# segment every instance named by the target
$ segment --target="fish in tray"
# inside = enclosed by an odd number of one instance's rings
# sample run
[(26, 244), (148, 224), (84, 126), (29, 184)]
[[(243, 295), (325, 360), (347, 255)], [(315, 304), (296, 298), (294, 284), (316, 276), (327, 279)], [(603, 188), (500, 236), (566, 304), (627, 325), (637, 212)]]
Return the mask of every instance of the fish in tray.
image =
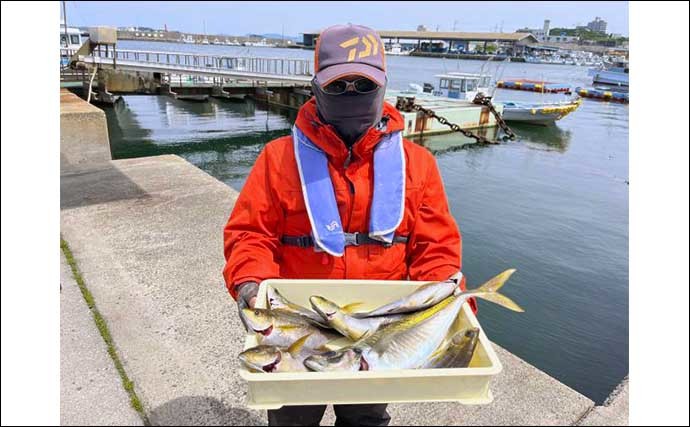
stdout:
[(267, 297), (269, 306), (271, 310), (281, 310), (293, 313), (302, 316), (320, 326), (324, 328), (331, 328), (320, 315), (306, 308), (292, 302), (287, 299), (276, 289), (271, 286), (268, 286), (267, 291)]
[(404, 297), (371, 311), (362, 313), (353, 313), (353, 317), (363, 318), (414, 312), (422, 310), (433, 306), (453, 294), (458, 285), (453, 281), (446, 281), (442, 282), (435, 282), (422, 285), (410, 294)]
[(346, 337), (354, 341), (362, 339), (377, 331), (379, 328), (403, 319), (407, 315), (403, 314), (395, 314), (383, 316), (363, 318), (358, 318), (353, 316), (333, 302), (321, 296), (311, 296), (310, 302), (314, 310), (322, 317), (322, 321), (326, 321), (328, 325)]
[(497, 292), (515, 270), (507, 270), (487, 282), (478, 288), (471, 291), (459, 292), (449, 297), (434, 306), (410, 315), (401, 320), (388, 325), (352, 345), (335, 351), (313, 355), (305, 359), (304, 364), (310, 369), (316, 371), (350, 370), (352, 371), (367, 370), (414, 369), (423, 367), (439, 356), (436, 352), (443, 344), (464, 303), (471, 297), (478, 296), (515, 311), (523, 311), (516, 303)]
[(287, 348), (270, 345), (261, 345), (253, 347), (242, 352), (239, 356), (240, 362), (249, 370), (255, 372), (303, 372), (308, 370), (303, 363), (304, 359), (314, 353), (314, 351), (304, 347), (310, 335), (306, 335), (295, 342)]
[(469, 366), (471, 360), (479, 340), (479, 328), (466, 328), (454, 334), (450, 338), (443, 342), (425, 364), (420, 367), (424, 368), (464, 368)]
[(256, 309), (245, 308), (241, 310), (242, 318), (249, 329), (258, 334), (258, 340), (260, 344), (287, 348), (302, 337), (308, 336), (304, 344), (306, 348), (316, 349), (335, 339), (342, 337), (333, 331), (324, 329), (302, 316), (297, 314), (281, 310)]
[[(368, 312), (358, 313), (353, 313), (352, 316), (359, 318), (364, 318), (395, 314), (415, 312), (431, 307), (443, 300), (455, 292), (459, 288), (454, 281), (450, 281), (429, 283), (421, 286), (409, 295), (387, 304)], [(491, 281), (481, 287), (473, 290), (465, 291), (468, 293), (475, 293), (470, 297), (476, 297), (484, 299), (506, 307), (514, 311), (515, 304), (511, 302), (506, 302), (504, 296), (491, 290)], [(504, 281), (516, 270), (508, 269), (491, 280)]]
[[(326, 321), (328, 325), (353, 341), (361, 340), (376, 332), (380, 328), (403, 319), (411, 313), (390, 314), (371, 317), (360, 317), (355, 314), (350, 314), (349, 309), (341, 308), (333, 302), (321, 296), (313, 296), (309, 299), (313, 309)], [(516, 270), (507, 270), (485, 284), (479, 288), (459, 293), (463, 298), (476, 297), (485, 299), (516, 311), (522, 311), (515, 303), (496, 291), (512, 274)], [(372, 312), (395, 311), (396, 307), (410, 309), (421, 304), (422, 298), (433, 299), (447, 291), (447, 289), (435, 288), (424, 285), (407, 297), (385, 306), (391, 308), (385, 310), (377, 309)], [(457, 285), (450, 283), (456, 291)], [(501, 284), (496, 289), (496, 283)]]
[[(310, 303), (321, 320), (317, 323), (308, 309), (289, 302), (276, 291), (268, 294), (273, 309), (242, 309), (241, 316), (251, 330), (258, 334), (259, 345), (241, 353), (240, 358), (243, 365), (255, 372), (347, 371), (434, 368), (460, 368), (468, 366), (478, 343), (479, 328), (469, 328), (458, 331), (453, 327), (463, 305), (469, 298), (478, 297), (518, 312), (524, 311), (514, 301), (498, 292), (515, 270), (510, 269), (494, 277), (475, 290), (460, 291), (454, 283), (450, 295), (428, 308), (411, 313), (407, 312), (362, 318), (354, 317), (350, 311), (355, 304), (342, 307), (320, 296), (311, 296)], [(416, 291), (395, 303), (386, 305), (385, 312), (416, 309), (443, 294), (448, 289), (424, 285), (422, 292)], [(334, 329), (324, 329), (324, 324)]]

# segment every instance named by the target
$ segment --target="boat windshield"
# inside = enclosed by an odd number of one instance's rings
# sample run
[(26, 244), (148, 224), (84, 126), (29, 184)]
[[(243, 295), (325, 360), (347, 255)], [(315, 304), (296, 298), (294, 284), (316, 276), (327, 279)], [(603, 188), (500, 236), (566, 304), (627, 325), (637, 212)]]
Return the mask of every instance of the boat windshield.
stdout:
[(69, 43), (67, 41), (67, 37), (65, 34), (61, 34), (60, 37), (60, 42), (61, 46), (64, 46), (69, 44), (73, 45), (80, 45), (80, 36), (77, 34), (68, 34), (69, 36)]
[(467, 82), (466, 91), (468, 92), (477, 90), (479, 80), (472, 79), (468, 79)]
[(439, 80), (439, 89), (446, 89), (463, 93), (466, 92), (472, 92), (476, 91), (481, 87), (488, 87), (490, 83), (490, 76), (483, 76), (481, 77), (458, 77), (454, 78), (442, 77)]

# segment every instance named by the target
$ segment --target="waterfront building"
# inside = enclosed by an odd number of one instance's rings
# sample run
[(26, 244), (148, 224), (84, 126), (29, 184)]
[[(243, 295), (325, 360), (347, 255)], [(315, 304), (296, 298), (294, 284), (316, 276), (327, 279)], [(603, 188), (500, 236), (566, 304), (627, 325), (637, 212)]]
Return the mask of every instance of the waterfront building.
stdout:
[(587, 28), (591, 31), (603, 33), (606, 33), (607, 23), (607, 22), (599, 17), (595, 17), (595, 19), (587, 24)]

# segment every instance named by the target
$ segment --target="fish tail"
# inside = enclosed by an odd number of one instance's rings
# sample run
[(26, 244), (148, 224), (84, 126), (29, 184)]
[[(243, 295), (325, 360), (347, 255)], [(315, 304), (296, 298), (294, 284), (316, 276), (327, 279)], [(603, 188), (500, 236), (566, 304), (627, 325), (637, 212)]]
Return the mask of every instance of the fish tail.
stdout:
[(509, 269), (494, 277), (476, 289), (464, 292), (466, 295), (483, 299), (502, 306), (516, 312), (524, 312), (524, 310), (515, 302), (506, 296), (497, 291), (505, 284), (508, 279), (516, 270), (514, 269)]

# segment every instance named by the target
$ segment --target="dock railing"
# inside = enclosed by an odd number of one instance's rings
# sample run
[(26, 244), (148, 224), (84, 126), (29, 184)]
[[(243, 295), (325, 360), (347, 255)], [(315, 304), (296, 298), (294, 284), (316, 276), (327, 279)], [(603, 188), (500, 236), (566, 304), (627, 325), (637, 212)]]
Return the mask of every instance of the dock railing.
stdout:
[(216, 55), (193, 53), (154, 51), (126, 50), (119, 49), (106, 51), (97, 49), (91, 54), (96, 57), (113, 59), (117, 62), (122, 60), (159, 65), (167, 65), (204, 70), (212, 69), (221, 70), (240, 71), (248, 73), (267, 74), (279, 76), (312, 76), (312, 64), (310, 60), (302, 59)]

